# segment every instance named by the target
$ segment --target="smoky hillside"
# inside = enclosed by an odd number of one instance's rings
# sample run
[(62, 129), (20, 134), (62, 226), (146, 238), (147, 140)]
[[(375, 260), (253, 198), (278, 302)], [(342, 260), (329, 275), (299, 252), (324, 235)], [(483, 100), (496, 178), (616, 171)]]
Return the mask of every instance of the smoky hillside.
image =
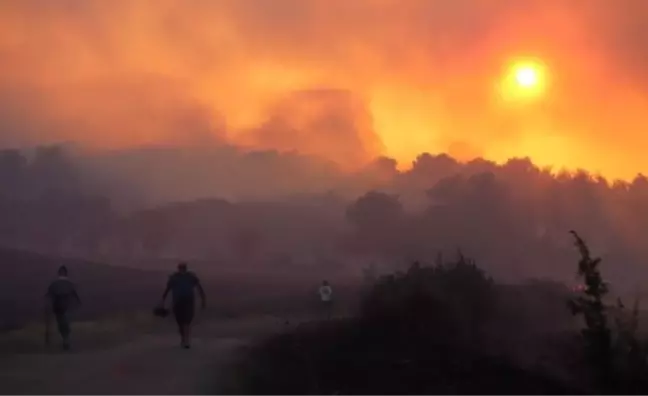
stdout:
[(531, 278), (545, 278), (572, 283), (573, 271), (568, 264), (572, 256), (567, 230), (578, 229), (610, 265), (604, 275), (625, 292), (641, 292), (634, 280), (645, 275), (646, 250), (642, 232), (648, 225), (648, 179), (639, 174), (632, 182), (610, 181), (584, 171), (558, 172), (537, 167), (527, 159), (513, 159), (500, 165), (479, 158), (464, 164), (446, 155), (421, 154), (407, 171), (399, 171), (391, 158), (380, 158), (351, 173), (316, 157), (277, 151), (248, 151), (241, 147), (218, 145), (199, 148), (151, 148), (98, 153), (80, 150), (72, 146), (55, 146), (24, 150), (3, 150), (0, 155), (0, 244), (7, 248), (146, 269), (166, 268), (179, 259), (194, 261), (202, 272), (240, 271), (253, 273), (360, 277), (368, 268), (381, 274), (416, 260), (432, 260), (440, 253), (452, 253), (459, 249), (480, 259), (480, 265), (499, 281), (516, 282)]

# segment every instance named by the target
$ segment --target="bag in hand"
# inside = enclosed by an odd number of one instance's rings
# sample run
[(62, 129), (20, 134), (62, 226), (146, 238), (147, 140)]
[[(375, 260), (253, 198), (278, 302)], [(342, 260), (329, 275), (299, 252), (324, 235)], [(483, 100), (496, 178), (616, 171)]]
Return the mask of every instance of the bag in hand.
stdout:
[(167, 317), (169, 314), (170, 313), (168, 309), (167, 309), (162, 306), (157, 306), (159, 307), (154, 308), (153, 313), (155, 316), (163, 318)]

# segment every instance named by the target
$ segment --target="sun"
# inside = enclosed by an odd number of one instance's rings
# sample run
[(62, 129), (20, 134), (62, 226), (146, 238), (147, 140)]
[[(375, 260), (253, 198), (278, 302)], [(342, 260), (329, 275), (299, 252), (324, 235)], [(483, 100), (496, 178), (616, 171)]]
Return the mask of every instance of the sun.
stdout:
[(515, 72), (515, 78), (520, 87), (527, 88), (531, 88), (538, 84), (539, 78), (538, 73), (533, 67), (524, 66)]
[(543, 62), (535, 59), (529, 60), (519, 60), (513, 61), (508, 65), (499, 85), (499, 94), (503, 100), (517, 102), (540, 98), (546, 93), (547, 79), (547, 69)]

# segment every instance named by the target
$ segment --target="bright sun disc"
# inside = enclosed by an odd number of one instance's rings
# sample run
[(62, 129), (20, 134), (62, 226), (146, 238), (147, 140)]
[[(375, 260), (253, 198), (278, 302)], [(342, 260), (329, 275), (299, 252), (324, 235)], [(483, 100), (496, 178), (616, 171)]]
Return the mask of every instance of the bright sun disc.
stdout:
[(503, 99), (507, 101), (524, 101), (541, 97), (545, 93), (546, 83), (546, 70), (544, 65), (538, 61), (518, 61), (512, 63), (508, 68), (504, 77), (500, 85), (500, 93)]
[(530, 67), (524, 67), (516, 72), (515, 76), (516, 80), (520, 86), (525, 87), (532, 87), (538, 83), (538, 76), (537, 71)]

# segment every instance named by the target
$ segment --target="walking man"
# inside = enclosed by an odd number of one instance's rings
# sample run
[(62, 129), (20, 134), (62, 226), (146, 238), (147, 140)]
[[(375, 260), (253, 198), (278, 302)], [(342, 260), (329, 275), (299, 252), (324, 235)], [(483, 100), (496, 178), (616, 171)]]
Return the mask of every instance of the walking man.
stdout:
[(177, 323), (179, 332), (181, 339), (181, 348), (189, 349), (191, 345), (191, 324), (194, 316), (195, 306), (195, 296), (194, 289), (198, 290), (201, 300), (201, 306), (204, 310), (206, 306), (206, 297), (201, 284), (198, 278), (193, 272), (189, 271), (186, 263), (179, 263), (177, 272), (170, 276), (164, 293), (162, 297), (162, 306), (164, 306), (167, 295), (171, 291), (173, 303), (172, 309)]
[(68, 315), (72, 303), (81, 304), (81, 301), (77, 292), (75, 284), (68, 279), (68, 271), (65, 266), (61, 266), (58, 270), (58, 278), (50, 284), (46, 296), (51, 306), (51, 310), (55, 317), (59, 333), (62, 336), (63, 350), (70, 350), (70, 332), (71, 334), (70, 321)]

